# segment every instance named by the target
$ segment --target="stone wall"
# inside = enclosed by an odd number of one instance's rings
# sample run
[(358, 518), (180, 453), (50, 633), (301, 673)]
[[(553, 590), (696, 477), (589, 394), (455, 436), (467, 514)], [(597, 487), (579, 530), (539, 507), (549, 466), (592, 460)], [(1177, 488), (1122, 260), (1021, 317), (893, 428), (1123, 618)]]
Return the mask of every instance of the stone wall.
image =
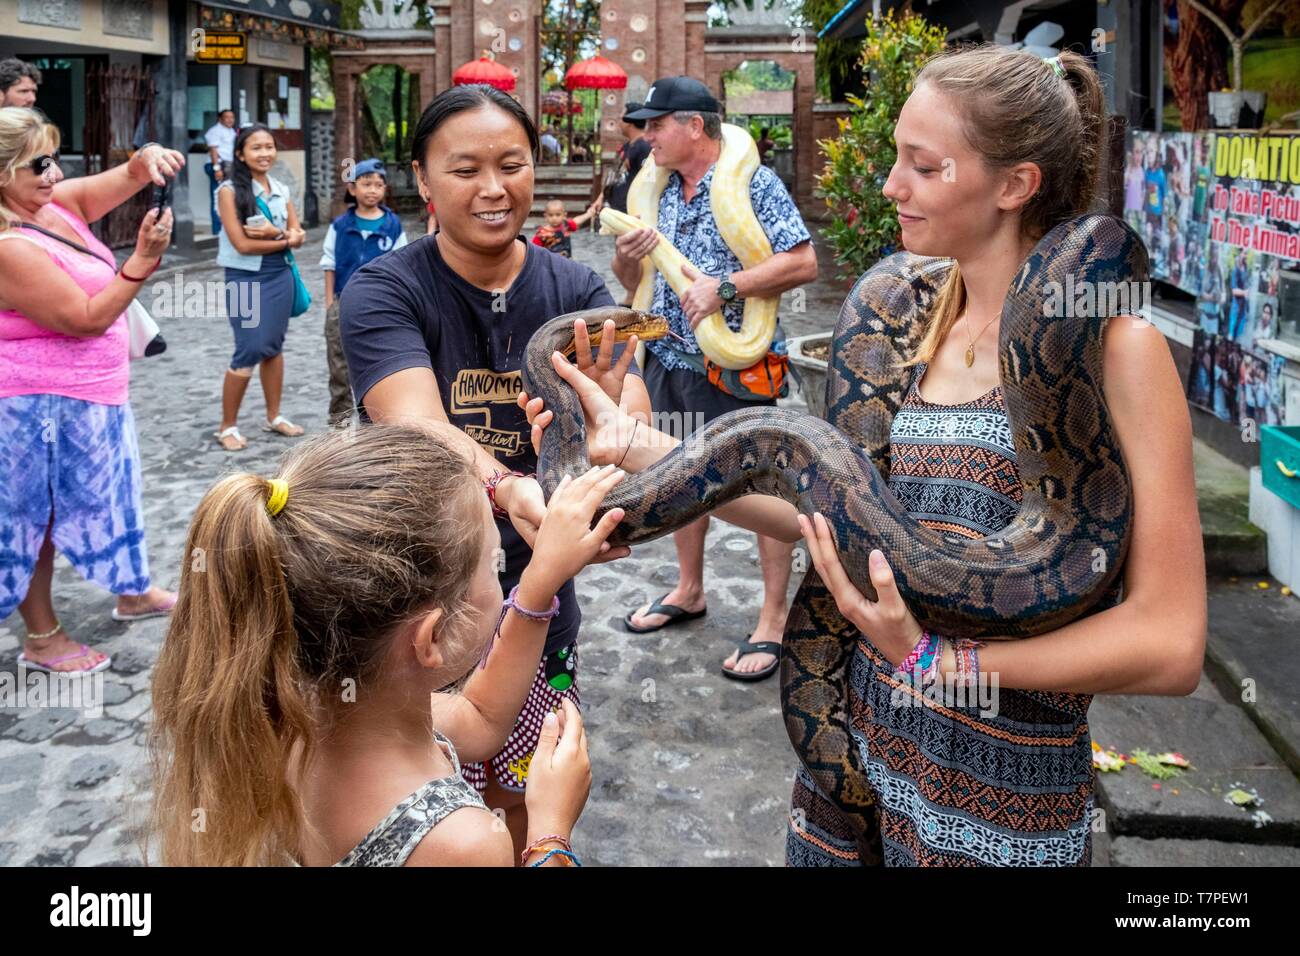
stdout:
[(336, 183), (338, 179), (335, 157), (335, 126), (333, 111), (312, 110), (310, 116), (310, 136), (312, 161), (309, 173), (313, 190), (316, 195), (321, 222), (328, 221)]

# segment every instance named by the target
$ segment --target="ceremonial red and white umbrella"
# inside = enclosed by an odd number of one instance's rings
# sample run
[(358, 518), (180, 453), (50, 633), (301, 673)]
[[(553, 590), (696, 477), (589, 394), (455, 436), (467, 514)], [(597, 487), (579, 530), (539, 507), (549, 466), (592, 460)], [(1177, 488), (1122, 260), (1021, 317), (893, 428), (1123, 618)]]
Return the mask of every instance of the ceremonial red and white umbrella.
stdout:
[(510, 69), (497, 63), (485, 53), (479, 59), (468, 62), (459, 67), (453, 72), (452, 79), (453, 85), (486, 84), (506, 92), (512, 92), (516, 86), (516, 77)]
[(580, 88), (599, 89), (622, 89), (627, 87), (628, 77), (624, 70), (613, 62), (598, 54), (590, 58), (574, 64), (565, 74), (564, 85), (569, 90)]

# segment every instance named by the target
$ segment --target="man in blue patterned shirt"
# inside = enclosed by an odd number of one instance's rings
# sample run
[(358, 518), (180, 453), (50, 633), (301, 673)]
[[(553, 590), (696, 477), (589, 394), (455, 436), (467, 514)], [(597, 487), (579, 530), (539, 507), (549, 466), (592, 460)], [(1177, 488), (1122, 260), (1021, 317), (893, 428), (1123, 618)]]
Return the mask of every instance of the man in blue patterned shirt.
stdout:
[[(752, 401), (732, 396), (715, 387), (701, 370), (694, 328), (706, 316), (721, 309), (730, 329), (740, 329), (746, 296), (773, 297), (816, 278), (817, 265), (808, 230), (785, 187), (770, 168), (761, 165), (751, 178), (750, 197), (757, 218), (772, 244), (773, 256), (752, 269), (742, 269), (740, 261), (722, 240), (711, 210), (710, 187), (722, 144), (720, 106), (706, 85), (687, 76), (656, 80), (642, 108), (624, 118), (646, 121), (645, 136), (657, 166), (673, 171), (659, 203), (657, 229), (694, 265), (685, 271), (694, 285), (679, 299), (660, 273), (656, 280), (651, 311), (666, 316), (676, 338), (648, 342), (644, 375), (659, 429), (683, 437), (719, 415), (756, 404), (775, 405), (775, 399)], [(792, 546), (760, 535), (758, 539), (765, 595), (757, 626), (723, 664), (723, 674), (742, 680), (763, 679), (777, 670), (786, 612), (786, 592), (791, 571)], [(703, 558), (708, 516), (674, 534), (679, 564), (679, 583), (670, 593), (628, 615), (624, 623), (630, 631), (644, 632), (703, 615), (706, 605), (703, 584)], [(631, 230), (617, 239), (613, 271), (629, 291), (639, 285), (644, 259), (659, 240), (654, 229)]]

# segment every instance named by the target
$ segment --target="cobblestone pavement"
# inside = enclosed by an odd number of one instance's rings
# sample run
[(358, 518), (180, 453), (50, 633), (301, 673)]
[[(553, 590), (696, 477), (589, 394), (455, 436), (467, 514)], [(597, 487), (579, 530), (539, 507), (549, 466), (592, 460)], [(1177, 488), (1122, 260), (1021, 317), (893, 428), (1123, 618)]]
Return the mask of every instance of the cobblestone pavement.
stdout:
[[(752, 685), (726, 680), (717, 671), (732, 644), (751, 630), (762, 597), (754, 535), (715, 521), (707, 544), (708, 617), (654, 634), (635, 636), (623, 631), (620, 618), (630, 609), (667, 591), (675, 581), (675, 552), (669, 539), (638, 547), (628, 559), (584, 571), (578, 587), (585, 619), (580, 644), (580, 674), (594, 776), (592, 794), (573, 841), (589, 864), (718, 864), (779, 865), (795, 759), (780, 719), (777, 680)], [(110, 619), (114, 597), (83, 581), (61, 558), (55, 576), (56, 610), (71, 635), (113, 655), (114, 666), (104, 677), (102, 714), (92, 716), (75, 709), (0, 706), (0, 863), (11, 865), (116, 865), (142, 862), (141, 824), (148, 807), (148, 737), (151, 670), (165, 633), (164, 619), (118, 625)], [(131, 395), (142, 449), (148, 552), (156, 584), (175, 588), (189, 519), (206, 488), (232, 469), (268, 473), (293, 441), (264, 433), (257, 426), (265, 415), (259, 386), (251, 386), (240, 423), (250, 447), (234, 456), (215, 445), (221, 381), (233, 345), (227, 320), (212, 315), (162, 321), (169, 348), (165, 355), (134, 363)], [(315, 261), (324, 230), (314, 230), (299, 262), (317, 300), (309, 312), (293, 320), (286, 344), (285, 414), (314, 433), (326, 427), (327, 383), (322, 327), (324, 311), (321, 273)], [(828, 278), (809, 288), (804, 313), (782, 318), (790, 335), (831, 328), (844, 288)], [(608, 268), (613, 240), (584, 232), (574, 238), (575, 255), (603, 274), (618, 299), (622, 293)], [(13, 681), (24, 626), (17, 612), (0, 624), (0, 681)], [(141, 301), (152, 306), (164, 283), (220, 282), (220, 269), (191, 265), (147, 285)]]

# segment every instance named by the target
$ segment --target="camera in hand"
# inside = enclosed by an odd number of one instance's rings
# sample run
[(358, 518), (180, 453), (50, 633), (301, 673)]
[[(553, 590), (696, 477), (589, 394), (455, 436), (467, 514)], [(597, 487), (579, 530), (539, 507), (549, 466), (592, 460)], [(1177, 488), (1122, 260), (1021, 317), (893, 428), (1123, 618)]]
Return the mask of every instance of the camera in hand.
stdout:
[(167, 178), (163, 186), (152, 185), (149, 207), (158, 209), (160, 213), (165, 209), (171, 205), (173, 180)]

